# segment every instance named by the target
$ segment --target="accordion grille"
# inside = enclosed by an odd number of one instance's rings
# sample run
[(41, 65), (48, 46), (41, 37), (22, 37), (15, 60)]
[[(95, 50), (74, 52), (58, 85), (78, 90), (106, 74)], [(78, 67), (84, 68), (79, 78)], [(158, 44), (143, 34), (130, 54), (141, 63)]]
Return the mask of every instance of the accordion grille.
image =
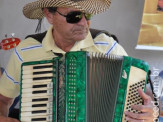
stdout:
[[(98, 58), (98, 56), (95, 56), (88, 60), (89, 62), (89, 77), (88, 75), (89, 80), (87, 88), (88, 90), (88, 95), (87, 99), (88, 103), (87, 102), (88, 108), (88, 114), (89, 118), (88, 119), (87, 118), (88, 122), (109, 122), (113, 121), (114, 117), (114, 113), (116, 102), (117, 90), (119, 86), (119, 80), (121, 76), (121, 69), (123, 60), (120, 57), (117, 61), (116, 57), (112, 56), (108, 57)], [(109, 57), (109, 61), (108, 59)]]

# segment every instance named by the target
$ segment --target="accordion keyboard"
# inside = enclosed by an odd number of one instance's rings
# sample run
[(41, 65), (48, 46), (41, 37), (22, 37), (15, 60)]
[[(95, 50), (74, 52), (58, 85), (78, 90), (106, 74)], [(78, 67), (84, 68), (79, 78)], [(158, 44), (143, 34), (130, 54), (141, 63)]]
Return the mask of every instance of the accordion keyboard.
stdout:
[(48, 63), (46, 64), (32, 65), (28, 66), (28, 65), (23, 67), (22, 76), (22, 81), (21, 106), (21, 121), (24, 122), (30, 122), (28, 121), (37, 122), (39, 121), (44, 122), (48, 122), (52, 121), (53, 107), (53, 102), (52, 104), (53, 98), (53, 84), (52, 80), (53, 74), (53, 70), (52, 63)]

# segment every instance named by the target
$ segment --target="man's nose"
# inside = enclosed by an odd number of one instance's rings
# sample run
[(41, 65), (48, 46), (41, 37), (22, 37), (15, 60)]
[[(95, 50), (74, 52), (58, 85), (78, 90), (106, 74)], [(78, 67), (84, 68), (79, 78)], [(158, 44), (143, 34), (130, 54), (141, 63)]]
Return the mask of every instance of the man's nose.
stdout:
[(83, 13), (82, 18), (77, 24), (84, 25), (86, 25), (88, 20), (87, 21), (84, 14)]

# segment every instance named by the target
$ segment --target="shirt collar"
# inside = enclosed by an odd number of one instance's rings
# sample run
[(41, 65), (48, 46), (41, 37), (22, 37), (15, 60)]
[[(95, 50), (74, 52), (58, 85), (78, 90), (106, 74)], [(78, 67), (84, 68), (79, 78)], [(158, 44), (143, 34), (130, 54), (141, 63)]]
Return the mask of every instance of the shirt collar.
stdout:
[[(55, 42), (53, 38), (52, 31), (53, 27), (51, 26), (48, 30), (46, 35), (44, 39), (43, 40), (42, 44), (44, 49), (47, 51), (52, 51), (56, 53), (65, 53), (65, 51), (64, 51), (58, 47), (55, 43)], [(84, 40), (78, 41), (77, 41), (71, 49), (70, 51), (79, 51), (85, 48), (86, 48), (90, 47), (94, 45), (94, 42), (90, 32), (89, 32), (87, 36)]]

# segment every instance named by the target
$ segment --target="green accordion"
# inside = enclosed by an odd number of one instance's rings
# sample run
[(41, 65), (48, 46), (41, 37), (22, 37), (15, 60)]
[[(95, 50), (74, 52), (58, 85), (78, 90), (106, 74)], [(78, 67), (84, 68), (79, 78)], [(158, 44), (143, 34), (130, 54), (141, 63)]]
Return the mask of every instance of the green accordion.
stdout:
[(124, 111), (129, 111), (138, 113), (141, 111), (137, 111), (130, 108), (131, 104), (143, 104), (143, 101), (140, 97), (137, 91), (140, 87), (145, 90), (145, 88), (148, 70), (148, 64), (141, 60), (126, 56), (106, 55), (99, 53), (91, 53), (80, 51), (75, 52), (70, 52), (66, 53), (63, 57), (58, 57), (51, 60), (28, 62), (23, 63), (21, 69), (21, 87), (20, 91), (21, 95), (20, 110), (20, 118), (21, 122), (125, 122)]

